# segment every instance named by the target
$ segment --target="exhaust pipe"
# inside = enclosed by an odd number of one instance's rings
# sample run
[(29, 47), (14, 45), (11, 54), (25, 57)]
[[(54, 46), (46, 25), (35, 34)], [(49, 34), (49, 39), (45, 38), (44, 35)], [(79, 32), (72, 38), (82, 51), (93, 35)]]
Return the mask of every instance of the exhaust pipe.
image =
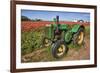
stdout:
[(56, 20), (58, 21), (56, 23), (58, 26), (59, 22), (59, 16), (56, 16)]

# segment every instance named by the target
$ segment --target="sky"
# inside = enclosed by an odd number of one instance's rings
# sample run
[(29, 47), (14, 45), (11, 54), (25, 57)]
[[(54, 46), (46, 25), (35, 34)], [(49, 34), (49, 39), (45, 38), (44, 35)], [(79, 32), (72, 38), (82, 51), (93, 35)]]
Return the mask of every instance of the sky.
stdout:
[(35, 18), (41, 19), (47, 21), (52, 21), (54, 17), (55, 18), (57, 16), (59, 16), (59, 20), (62, 21), (67, 21), (80, 20), (88, 21), (89, 23), (90, 19), (90, 13), (80, 12), (68, 12), (58, 11), (60, 12), (56, 11), (46, 11), (32, 10), (21, 10), (21, 16), (26, 16), (31, 19), (37, 19)]

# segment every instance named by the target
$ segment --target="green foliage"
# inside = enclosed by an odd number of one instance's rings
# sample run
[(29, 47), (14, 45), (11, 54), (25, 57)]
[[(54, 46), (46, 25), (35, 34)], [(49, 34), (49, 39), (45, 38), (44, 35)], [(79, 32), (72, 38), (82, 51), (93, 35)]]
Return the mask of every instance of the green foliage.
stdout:
[(30, 31), (23, 31), (21, 34), (21, 51), (22, 55), (29, 53), (30, 53), (36, 49), (36, 48), (40, 48), (42, 43), (43, 35), (44, 31), (42, 30), (45, 28), (39, 28), (37, 29), (33, 29)]
[(71, 49), (75, 49), (78, 50), (83, 46), (81, 45), (74, 44), (71, 42), (72, 43), (67, 46)]

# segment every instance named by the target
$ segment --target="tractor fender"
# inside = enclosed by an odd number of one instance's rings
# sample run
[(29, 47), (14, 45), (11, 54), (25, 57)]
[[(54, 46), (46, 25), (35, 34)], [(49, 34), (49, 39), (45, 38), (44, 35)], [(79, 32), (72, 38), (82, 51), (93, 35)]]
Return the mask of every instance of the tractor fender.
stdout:
[(72, 28), (71, 31), (72, 33), (76, 33), (79, 29), (80, 28), (84, 28), (84, 26), (79, 24), (75, 24)]
[(64, 39), (67, 44), (70, 43), (70, 42), (72, 38), (73, 33), (71, 31), (67, 31), (65, 34)]

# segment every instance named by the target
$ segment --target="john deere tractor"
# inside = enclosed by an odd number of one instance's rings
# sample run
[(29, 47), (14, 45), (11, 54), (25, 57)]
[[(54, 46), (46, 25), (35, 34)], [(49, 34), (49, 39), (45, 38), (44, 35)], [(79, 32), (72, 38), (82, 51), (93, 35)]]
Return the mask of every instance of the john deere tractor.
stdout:
[(59, 17), (58, 15), (55, 19), (54, 17), (54, 21), (53, 24), (50, 24), (46, 25), (45, 30), (45, 37), (43, 41), (44, 46), (47, 46), (52, 45), (52, 47), (51, 48), (53, 57), (58, 58), (63, 57), (61, 56), (65, 56), (63, 55), (68, 52), (68, 45), (73, 42), (73, 44), (80, 45), (82, 45), (84, 40), (84, 35), (85, 27), (83, 25), (77, 24), (72, 25), (64, 24), (60, 24), (59, 21)]

